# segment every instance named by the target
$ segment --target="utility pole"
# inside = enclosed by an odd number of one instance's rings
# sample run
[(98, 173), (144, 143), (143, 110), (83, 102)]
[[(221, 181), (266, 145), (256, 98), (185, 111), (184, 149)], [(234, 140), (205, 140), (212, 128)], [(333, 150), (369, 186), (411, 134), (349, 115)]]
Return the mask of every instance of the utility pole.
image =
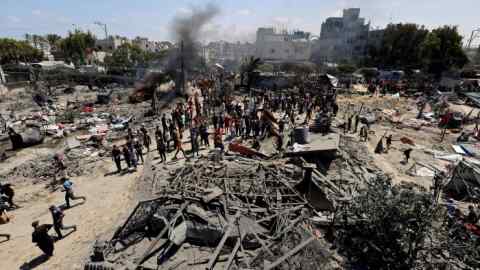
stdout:
[(94, 24), (99, 26), (103, 28), (105, 35), (105, 39), (108, 39), (108, 37), (107, 24), (97, 21), (95, 22), (94, 23)]

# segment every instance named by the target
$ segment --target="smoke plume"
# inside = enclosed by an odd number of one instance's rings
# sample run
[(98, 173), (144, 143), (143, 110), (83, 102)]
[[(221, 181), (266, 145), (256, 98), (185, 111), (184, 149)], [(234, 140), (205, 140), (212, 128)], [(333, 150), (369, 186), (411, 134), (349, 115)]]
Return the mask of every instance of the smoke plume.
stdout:
[(220, 10), (215, 4), (211, 3), (203, 7), (196, 7), (192, 8), (192, 12), (187, 14), (177, 14), (174, 18), (172, 24), (172, 32), (174, 38), (178, 45), (178, 49), (176, 51), (170, 58), (169, 69), (174, 70), (180, 66), (179, 62), (181, 58), (180, 47), (181, 42), (183, 42), (183, 58), (185, 69), (190, 70), (194, 69), (200, 60), (199, 51), (199, 38), (202, 33), (203, 27), (211, 21), (215, 16), (219, 14)]

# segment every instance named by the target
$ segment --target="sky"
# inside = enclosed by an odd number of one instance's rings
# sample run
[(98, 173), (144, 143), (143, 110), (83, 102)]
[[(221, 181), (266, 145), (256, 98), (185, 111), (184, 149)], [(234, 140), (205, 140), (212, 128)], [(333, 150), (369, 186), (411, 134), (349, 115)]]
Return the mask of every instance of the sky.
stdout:
[(107, 24), (108, 33), (133, 38), (137, 36), (147, 37), (153, 40), (172, 40), (171, 22), (175, 16), (186, 16), (194, 10), (211, 3), (215, 3), (221, 12), (206, 25), (200, 41), (205, 42), (216, 40), (239, 41), (254, 41), (256, 28), (271, 26), (278, 29), (301, 30), (309, 31), (314, 35), (319, 35), (322, 23), (326, 18), (341, 15), (343, 9), (352, 7), (361, 8), (361, 16), (370, 21), (373, 28), (385, 27), (389, 23), (409, 22), (425, 25), (428, 29), (444, 25), (457, 25), (462, 35), (469, 38), (472, 30), (480, 27), (479, 13), (480, 7), (480, 0), (311, 0), (212, 0), (208, 1), (198, 0), (29, 0), (0, 0), (0, 37), (9, 37), (22, 39), (26, 33), (39, 34), (57, 33), (63, 36), (73, 29), (91, 30), (97, 37), (104, 37), (103, 29), (93, 23), (97, 21)]

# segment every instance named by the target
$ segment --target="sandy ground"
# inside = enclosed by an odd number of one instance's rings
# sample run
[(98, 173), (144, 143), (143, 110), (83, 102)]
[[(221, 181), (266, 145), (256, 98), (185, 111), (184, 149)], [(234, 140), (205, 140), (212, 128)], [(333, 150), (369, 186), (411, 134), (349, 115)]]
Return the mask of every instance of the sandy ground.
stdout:
[[(52, 224), (52, 219), (48, 207), (53, 204), (59, 206), (64, 205), (64, 193), (60, 191), (51, 192), (45, 187), (48, 182), (42, 182), (35, 184), (31, 182), (23, 182), (16, 184), (14, 188), (16, 193), (15, 202), (22, 207), (8, 213), (12, 216), (11, 222), (0, 226), (0, 233), (6, 233), (11, 234), (11, 241), (0, 242), (0, 269), (83, 269), (83, 264), (90, 254), (93, 245), (96, 239), (109, 240), (117, 228), (121, 226), (139, 200), (143, 199), (138, 183), (143, 174), (143, 166), (139, 166), (137, 172), (123, 175), (110, 175), (116, 168), (112, 161), (108, 158), (96, 162), (93, 173), (89, 175), (71, 178), (74, 183), (74, 191), (77, 196), (87, 196), (87, 201), (83, 204), (81, 200), (72, 203), (73, 208), (65, 210), (64, 225), (77, 225), (77, 231), (72, 233), (55, 243), (54, 256), (45, 261), (41, 251), (31, 241), (31, 234), (33, 230), (31, 223), (36, 220), (40, 220), (40, 224)], [(59, 144), (48, 148), (42, 145), (21, 150), (0, 165), (0, 173), (11, 170), (20, 164), (33, 159), (37, 156), (55, 153), (63, 145)], [(174, 104), (175, 100), (165, 100), (167, 105)], [(63, 96), (58, 99), (60, 103), (67, 100)], [(150, 154), (152, 158), (158, 156), (153, 150)], [(55, 232), (52, 227), (49, 235), (56, 236)], [(6, 182), (15, 182), (15, 180), (1, 179)], [(172, 152), (166, 157), (171, 161)], [(182, 158), (177, 164), (184, 163)], [(88, 94), (81, 96), (85, 100)], [(70, 231), (64, 231), (64, 236)]]
[[(81, 200), (73, 203), (74, 207), (65, 211), (64, 225), (77, 225), (78, 230), (59, 241), (55, 243), (55, 255), (46, 262), (40, 263), (42, 252), (31, 243), (32, 221), (38, 220), (42, 223), (51, 223), (51, 215), (47, 208), (52, 204), (59, 205), (64, 204), (64, 193), (60, 191), (51, 193), (41, 184), (16, 186), (17, 202), (22, 208), (10, 212), (13, 216), (13, 221), (0, 227), (0, 231), (13, 235), (10, 241), (0, 244), (0, 258), (2, 269), (83, 269), (82, 260), (89, 255), (91, 246), (97, 238), (108, 239), (113, 231), (129, 213), (136, 202), (132, 193), (136, 179), (142, 172), (141, 166), (137, 173), (129, 174), (122, 176), (104, 176), (113, 170), (113, 164), (109, 161), (100, 161), (98, 168), (92, 175), (72, 179), (74, 183), (76, 194), (88, 196), (85, 204), (81, 204)], [(32, 151), (25, 149), (25, 153), (19, 153), (16, 155), (23, 158), (17, 161), (20, 162), (28, 156), (32, 157)], [(55, 235), (53, 228), (49, 234)]]

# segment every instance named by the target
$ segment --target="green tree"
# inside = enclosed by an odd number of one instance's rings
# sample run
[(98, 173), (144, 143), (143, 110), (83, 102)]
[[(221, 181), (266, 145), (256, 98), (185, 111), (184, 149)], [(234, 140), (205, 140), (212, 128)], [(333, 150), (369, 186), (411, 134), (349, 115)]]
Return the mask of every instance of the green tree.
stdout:
[(0, 64), (11, 64), (21, 62), (39, 62), (42, 58), (42, 52), (35, 48), (31, 46), (28, 42), (24, 41), (18, 41), (13, 39), (3, 38), (0, 41)]
[(370, 46), (368, 49), (368, 57), (367, 61), (368, 65), (384, 68), (416, 69), (422, 67), (422, 60), (419, 46), (424, 40), (428, 34), (428, 30), (416, 24), (391, 24), (385, 29), (381, 44), (378, 48)]
[(51, 47), (57, 47), (59, 45), (62, 38), (62, 37), (56, 34), (47, 34), (45, 37), (45, 38), (48, 42)]
[(259, 71), (264, 72), (273, 72), (274, 70), (274, 68), (272, 64), (268, 64), (264, 63), (265, 64), (260, 65), (258, 68)]
[(95, 39), (94, 35), (90, 32), (85, 32), (78, 30), (73, 31), (75, 32), (70, 32), (66, 38), (62, 40), (60, 46), (64, 54), (67, 61), (72, 62), (77, 65), (85, 64), (86, 60), (86, 54), (88, 49), (94, 48), (95, 43)]
[(346, 64), (342, 64), (337, 67), (339, 73), (340, 72), (342, 74), (350, 74), (356, 71), (356, 67), (354, 65)]
[(249, 57), (244, 59), (240, 67), (241, 83), (243, 86), (245, 78), (247, 78), (247, 82), (246, 85), (248, 90), (250, 90), (251, 86), (256, 78), (255, 73), (258, 69), (263, 63), (263, 61), (259, 58), (253, 57), (255, 56), (251, 56)]
[(108, 67), (113, 68), (131, 68), (135, 66), (147, 66), (151, 62), (155, 60), (159, 60), (166, 55), (163, 54), (150, 52), (146, 52), (142, 51), (140, 47), (136, 45), (125, 43), (118, 47), (110, 56), (105, 59), (105, 63)]
[(456, 26), (445, 26), (432, 30), (421, 44), (420, 49), (423, 60), (424, 67), (429, 73), (434, 74), (437, 78), (441, 76), (443, 72), (447, 71), (453, 68), (461, 68), (468, 63), (468, 59), (462, 47), (462, 36), (459, 34)]

